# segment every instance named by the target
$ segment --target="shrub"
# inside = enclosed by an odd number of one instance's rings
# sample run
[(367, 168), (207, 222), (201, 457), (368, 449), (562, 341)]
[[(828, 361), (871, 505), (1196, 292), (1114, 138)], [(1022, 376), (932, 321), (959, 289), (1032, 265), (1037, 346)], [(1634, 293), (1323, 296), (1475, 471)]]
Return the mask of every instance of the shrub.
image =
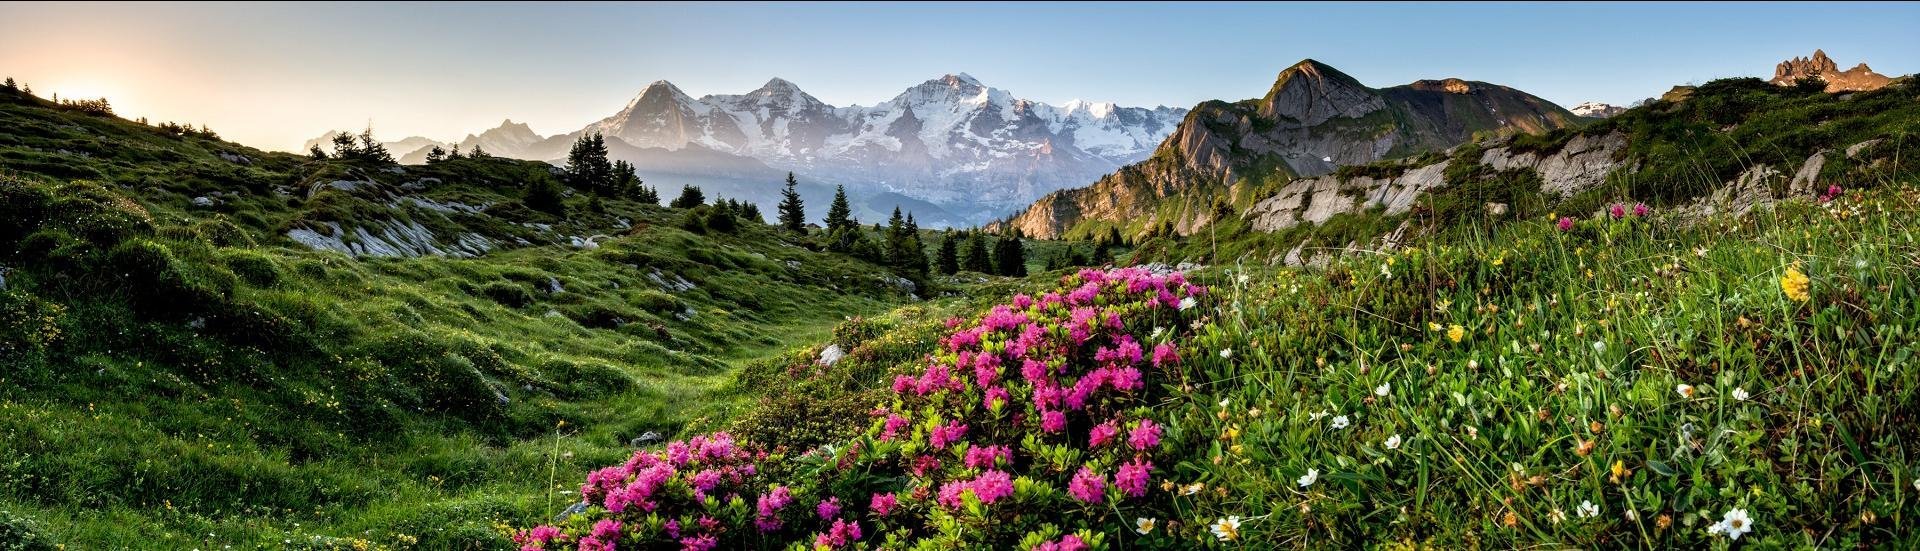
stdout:
[[(1003, 547), (1072, 538), (1102, 541), (1094, 532), (1064, 535), (1061, 525), (1115, 533), (1131, 528), (1136, 516), (1165, 517), (1171, 512), (1167, 496), (1148, 490), (1173, 467), (1174, 446), (1162, 447), (1166, 420), (1155, 420), (1144, 406), (1166, 398), (1170, 387), (1161, 382), (1179, 363), (1178, 341), (1186, 326), (1181, 313), (1205, 292), (1177, 275), (1160, 276), (1136, 268), (1106, 272), (1089, 270), (1062, 278), (1063, 289), (1036, 298), (1020, 295), (962, 329), (959, 319), (921, 369), (895, 376), (890, 403), (870, 411), (871, 427), (850, 439), (835, 432), (840, 423), (854, 421), (870, 401), (850, 393), (841, 404), (775, 394), (747, 427), (801, 423), (778, 437), (795, 446), (834, 441), (793, 455), (720, 433), (668, 444), (663, 452), (639, 451), (624, 463), (593, 472), (581, 490), (586, 510), (559, 523), (515, 532), (513, 540), (527, 549), (587, 547), (607, 543), (703, 548), (795, 545), (834, 548), (884, 541), (892, 548)], [(816, 417), (833, 426), (811, 426)]]
[(267, 288), (277, 286), (281, 279), (280, 271), (274, 260), (263, 254), (251, 251), (228, 250), (222, 252), (221, 256), (226, 266), (244, 281), (253, 286)]

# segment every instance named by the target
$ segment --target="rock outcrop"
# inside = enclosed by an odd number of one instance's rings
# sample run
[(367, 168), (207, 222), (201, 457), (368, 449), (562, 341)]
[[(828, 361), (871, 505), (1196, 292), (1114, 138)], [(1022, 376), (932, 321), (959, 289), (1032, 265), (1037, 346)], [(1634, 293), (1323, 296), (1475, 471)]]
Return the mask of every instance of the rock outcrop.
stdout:
[(1210, 101), (1197, 105), (1148, 160), (1124, 167), (1087, 187), (1053, 192), (1002, 223), (1037, 238), (1056, 238), (1085, 221), (1106, 221), (1147, 228), (1170, 225), (1178, 232), (1186, 233), (1211, 221), (1213, 200), (1218, 197), (1243, 198), (1263, 185), (1283, 183), (1293, 177), (1331, 174), (1339, 167), (1442, 150), (1466, 142), (1479, 132), (1543, 132), (1576, 124), (1578, 117), (1548, 101), (1508, 87), (1458, 79), (1428, 80), (1376, 90), (1331, 67), (1309, 58), (1284, 70), (1264, 97), (1236, 102)]
[(1826, 91), (1830, 93), (1849, 91), (1865, 91), (1878, 89), (1890, 83), (1892, 79), (1875, 72), (1864, 62), (1844, 71), (1838, 69), (1837, 63), (1826, 55), (1823, 50), (1816, 49), (1812, 57), (1797, 57), (1777, 64), (1774, 76), (1769, 82), (1783, 86), (1792, 85), (1800, 79), (1810, 77), (1820, 79), (1827, 83)]
[(1606, 118), (1625, 112), (1627, 108), (1600, 102), (1589, 101), (1576, 105), (1569, 110), (1579, 116), (1591, 118)]
[[(1287, 184), (1277, 193), (1261, 200), (1245, 213), (1255, 230), (1266, 232), (1278, 231), (1303, 223), (1323, 223), (1338, 214), (1355, 213), (1381, 208), (1386, 216), (1407, 213), (1422, 194), (1446, 184), (1444, 174), (1450, 160), (1417, 167), (1407, 167), (1399, 175), (1391, 177), (1362, 176), (1343, 178), (1334, 175), (1297, 179)], [(1628, 143), (1624, 134), (1615, 132), (1597, 136), (1576, 135), (1555, 151), (1546, 154), (1530, 151), (1516, 152), (1508, 146), (1492, 147), (1481, 153), (1478, 163), (1497, 171), (1526, 169), (1535, 172), (1542, 181), (1541, 192), (1564, 197), (1604, 184), (1606, 176), (1625, 166), (1620, 158)], [(1507, 206), (1496, 203), (1487, 205), (1488, 211), (1504, 213)]]

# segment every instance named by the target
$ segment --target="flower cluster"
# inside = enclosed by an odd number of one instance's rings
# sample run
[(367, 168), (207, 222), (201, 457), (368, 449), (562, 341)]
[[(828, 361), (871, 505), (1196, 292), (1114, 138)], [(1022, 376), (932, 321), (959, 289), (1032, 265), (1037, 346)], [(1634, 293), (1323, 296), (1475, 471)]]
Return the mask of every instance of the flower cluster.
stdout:
[(673, 443), (656, 452), (638, 452), (628, 462), (593, 472), (581, 490), (587, 512), (568, 522), (522, 530), (513, 539), (526, 550), (636, 542), (693, 549), (771, 542), (829, 548), (854, 547), (862, 538), (933, 537), (1001, 548), (1027, 538), (1045, 549), (1085, 549), (1090, 542), (1037, 529), (1065, 514), (1080, 516), (1082, 526), (1111, 521), (1123, 525), (1135, 516), (1108, 518), (1117, 507), (1155, 515), (1148, 500), (1167, 428), (1144, 413), (1162, 388), (1148, 384), (1181, 364), (1179, 337), (1207, 289), (1180, 276), (1126, 267), (1109, 271), (1087, 270), (1062, 278), (1062, 289), (1034, 296), (1018, 295), (972, 322), (949, 320), (946, 335), (913, 371), (892, 378), (892, 402), (873, 409), (874, 424), (863, 437), (789, 458), (775, 472), (795, 473), (787, 480), (763, 480), (759, 464), (770, 457), (738, 445), (724, 432)]

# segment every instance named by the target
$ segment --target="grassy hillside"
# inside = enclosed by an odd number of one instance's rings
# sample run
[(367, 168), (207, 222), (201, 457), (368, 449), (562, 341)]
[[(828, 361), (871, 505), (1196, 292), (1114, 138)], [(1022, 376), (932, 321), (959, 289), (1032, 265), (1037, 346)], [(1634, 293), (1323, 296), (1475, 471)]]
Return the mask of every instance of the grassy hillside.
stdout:
[[(1920, 456), (1913, 447), (1920, 392), (1914, 332), (1920, 325), (1920, 186), (1903, 181), (1818, 204), (1798, 199), (1755, 213), (1687, 222), (1667, 213), (1582, 219), (1564, 229), (1544, 218), (1508, 224), (1497, 233), (1449, 234), (1401, 251), (1344, 257), (1317, 271), (1221, 265), (1197, 275), (1207, 290), (1143, 271), (1081, 272), (1049, 285), (997, 290), (1005, 305), (939, 324), (940, 312), (887, 320), (839, 336), (857, 352), (832, 368), (797, 362), (753, 371), (800, 396), (761, 403), (734, 432), (642, 451), (591, 476), (583, 512), (517, 533), (518, 542), (549, 550), (607, 541), (626, 546), (994, 548), (1409, 547), (1909, 548), (1920, 503)], [(799, 406), (837, 422), (796, 432), (782, 415)]]
[[(1810, 175), (1817, 184), (1807, 195), (1817, 194), (1829, 185), (1861, 190), (1920, 177), (1920, 164), (1909, 159), (1914, 148), (1913, 121), (1920, 119), (1920, 88), (1905, 83), (1873, 92), (1832, 95), (1815, 90), (1779, 87), (1751, 78), (1718, 80), (1700, 86), (1683, 100), (1655, 102), (1584, 126), (1539, 134), (1487, 135), (1444, 154), (1435, 152), (1404, 160), (1344, 167), (1335, 175), (1342, 180), (1394, 177), (1416, 167), (1447, 162), (1445, 185), (1425, 193), (1410, 212), (1392, 215), (1365, 211), (1338, 214), (1319, 224), (1305, 223), (1272, 233), (1256, 231), (1242, 215), (1251, 204), (1270, 195), (1283, 178), (1248, 188), (1260, 190), (1213, 203), (1215, 222), (1183, 237), (1164, 231), (1138, 249), (1135, 261), (1269, 262), (1302, 245), (1307, 254), (1365, 247), (1406, 224), (1414, 233), (1483, 232), (1512, 220), (1557, 214), (1578, 216), (1598, 212), (1614, 203), (1644, 203), (1658, 210), (1687, 208), (1736, 182), (1751, 171), (1764, 171), (1772, 197), (1787, 197), (1786, 183), (1817, 153), (1824, 159)], [(1530, 170), (1498, 171), (1480, 163), (1484, 151), (1500, 146), (1518, 154), (1552, 155), (1578, 136), (1624, 135), (1628, 146), (1619, 153), (1623, 165), (1631, 168), (1610, 174), (1601, 185), (1561, 198), (1540, 191), (1540, 175)], [(1491, 202), (1507, 204), (1511, 209), (1505, 217), (1483, 216), (1482, 205)], [(1189, 201), (1169, 208), (1201, 208)]]
[[(543, 164), (487, 158), (398, 167), (261, 152), (196, 133), (182, 134), (8, 93), (0, 104), (0, 309), (0, 486), (0, 540), (60, 543), (72, 548), (347, 547), (359, 540), (398, 547), (460, 548), (505, 546), (494, 523), (537, 521), (565, 506), (545, 498), (549, 477), (622, 456), (635, 438), (671, 436), (690, 423), (723, 418), (748, 395), (724, 391), (734, 366), (828, 338), (845, 317), (878, 313), (912, 300), (902, 281), (866, 261), (810, 250), (818, 245), (751, 223), (731, 232), (682, 229), (687, 212), (575, 194), (555, 213), (530, 208), (520, 200), (529, 184), (553, 177)], [(341, 243), (369, 243), (354, 229), (417, 225), (447, 251), (469, 234), (492, 244), (482, 256), (357, 257), (298, 245), (288, 233), (331, 225)]]

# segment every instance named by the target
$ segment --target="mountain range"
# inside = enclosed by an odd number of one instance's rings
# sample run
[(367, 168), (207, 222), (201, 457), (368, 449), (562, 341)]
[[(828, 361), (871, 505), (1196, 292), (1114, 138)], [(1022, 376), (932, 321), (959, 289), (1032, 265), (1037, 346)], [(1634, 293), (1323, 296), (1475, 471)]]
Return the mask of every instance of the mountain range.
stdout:
[[(667, 185), (694, 180), (721, 195), (772, 205), (785, 171), (796, 172), (808, 199), (824, 201), (836, 183), (845, 185), (863, 220), (884, 214), (896, 204), (916, 207), (920, 220), (934, 227), (977, 224), (1019, 208), (1048, 192), (1085, 183), (1146, 157), (1178, 125), (1188, 110), (1168, 107), (1143, 108), (1074, 100), (1058, 106), (1022, 99), (961, 72), (927, 80), (878, 105), (838, 107), (824, 103), (785, 79), (775, 78), (748, 94), (691, 96), (666, 80), (651, 83), (616, 113), (573, 132), (544, 137), (513, 121), (457, 142), (464, 151), (478, 145), (490, 154), (531, 160), (560, 161), (576, 138), (592, 132), (608, 136), (612, 157), (633, 161), (648, 182)], [(412, 136), (387, 145), (402, 163), (422, 163), (429, 148), (457, 144)], [(334, 132), (307, 143), (324, 146)]]
[(1440, 151), (1468, 141), (1477, 133), (1540, 133), (1577, 124), (1581, 117), (1544, 99), (1505, 86), (1453, 78), (1420, 81), (1381, 89), (1371, 88), (1328, 65), (1308, 58), (1282, 71), (1264, 96), (1235, 102), (1211, 101), (1198, 105), (1148, 160), (1126, 167), (1083, 188), (1060, 190), (1044, 197), (1006, 222), (1031, 237), (1054, 238), (1091, 225), (1124, 226), (1136, 231), (1170, 225), (1181, 234), (1210, 223), (1216, 197), (1241, 204), (1296, 177), (1330, 174), (1340, 167)]

